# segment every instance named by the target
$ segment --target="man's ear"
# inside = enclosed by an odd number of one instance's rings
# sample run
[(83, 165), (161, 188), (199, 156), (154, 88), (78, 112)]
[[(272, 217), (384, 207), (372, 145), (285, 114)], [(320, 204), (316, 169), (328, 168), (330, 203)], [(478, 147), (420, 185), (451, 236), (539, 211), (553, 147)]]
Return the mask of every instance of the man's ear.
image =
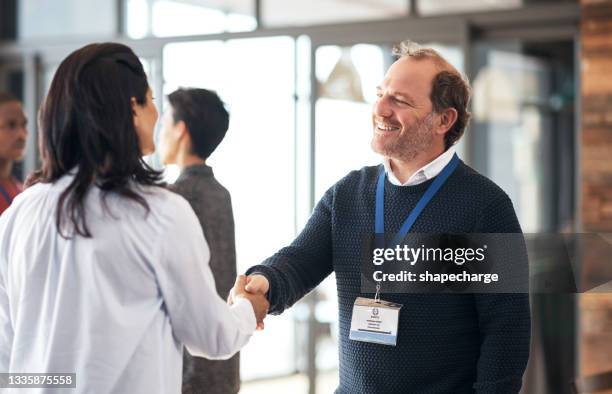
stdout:
[(458, 111), (454, 108), (446, 108), (439, 116), (439, 121), (436, 128), (436, 132), (439, 134), (444, 134), (451, 129), (457, 120), (458, 116)]
[(175, 125), (174, 129), (177, 140), (181, 140), (189, 136), (187, 129), (186, 123), (182, 120), (179, 120)]

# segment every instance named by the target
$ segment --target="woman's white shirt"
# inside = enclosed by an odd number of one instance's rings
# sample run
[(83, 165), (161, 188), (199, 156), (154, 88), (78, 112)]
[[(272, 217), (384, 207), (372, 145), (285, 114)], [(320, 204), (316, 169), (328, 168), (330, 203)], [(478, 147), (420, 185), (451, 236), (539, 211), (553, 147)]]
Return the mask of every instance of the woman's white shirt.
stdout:
[(229, 358), (246, 344), (256, 327), (254, 312), (248, 300), (240, 299), (230, 308), (216, 293), (214, 280), (208, 264), (209, 250), (200, 225), (190, 206), (182, 197), (159, 187), (143, 187), (139, 189), (151, 208), (148, 213), (138, 203), (113, 194), (107, 196), (105, 210), (98, 187), (91, 188), (86, 199), (86, 219), (93, 238), (77, 236), (65, 239), (57, 231), (55, 216), (58, 197), (73, 177), (69, 174), (52, 184), (38, 184), (24, 191), (0, 218), (0, 372), (29, 373), (59, 372), (76, 373), (76, 393), (179, 393), (181, 388), (183, 343), (192, 354), (212, 358)]

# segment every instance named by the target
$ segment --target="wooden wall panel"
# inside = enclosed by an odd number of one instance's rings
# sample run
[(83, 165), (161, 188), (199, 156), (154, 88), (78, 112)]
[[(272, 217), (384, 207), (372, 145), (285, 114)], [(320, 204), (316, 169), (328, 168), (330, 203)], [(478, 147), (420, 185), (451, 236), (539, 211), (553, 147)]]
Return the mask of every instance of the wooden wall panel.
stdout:
[[(585, 232), (612, 232), (612, 0), (581, 0), (581, 95), (582, 101), (580, 154), (581, 158), (581, 201), (582, 224)], [(608, 293), (582, 294), (580, 298), (580, 373), (583, 377), (612, 370), (612, 294)]]

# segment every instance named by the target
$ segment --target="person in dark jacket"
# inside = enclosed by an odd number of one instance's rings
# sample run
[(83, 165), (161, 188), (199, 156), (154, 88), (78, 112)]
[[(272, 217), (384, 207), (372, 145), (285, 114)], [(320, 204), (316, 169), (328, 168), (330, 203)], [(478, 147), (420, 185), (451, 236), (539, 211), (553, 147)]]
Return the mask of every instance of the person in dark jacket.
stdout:
[[(190, 204), (199, 220), (210, 248), (210, 266), (215, 279), (217, 292), (224, 299), (231, 289), (237, 274), (233, 215), (230, 195), (226, 188), (217, 181), (210, 166), (205, 162), (223, 139), (229, 126), (229, 115), (217, 93), (204, 89), (179, 89), (168, 96), (169, 108), (164, 114), (160, 139), (161, 160), (165, 164), (176, 164), (181, 171), (179, 178), (170, 188), (185, 198)], [(239, 362), (239, 353), (225, 361), (215, 361), (193, 356), (185, 350), (183, 370), (183, 393), (237, 394), (240, 387)]]

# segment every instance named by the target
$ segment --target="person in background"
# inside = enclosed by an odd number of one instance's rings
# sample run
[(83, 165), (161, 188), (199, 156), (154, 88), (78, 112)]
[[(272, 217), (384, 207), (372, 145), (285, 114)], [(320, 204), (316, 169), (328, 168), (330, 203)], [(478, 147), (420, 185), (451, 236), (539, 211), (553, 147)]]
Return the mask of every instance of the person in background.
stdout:
[[(70, 393), (108, 393), (153, 394), (180, 393), (182, 381), (182, 361), (184, 347), (194, 354), (211, 358), (229, 358), (246, 344), (267, 311), (268, 303), (263, 296), (251, 296), (245, 292), (246, 277), (238, 277), (232, 295), (240, 300), (232, 308), (216, 293), (214, 280), (209, 265), (210, 252), (198, 221), (187, 201), (166, 189), (160, 181), (161, 173), (148, 166), (141, 157), (154, 152), (153, 134), (158, 115), (142, 64), (129, 46), (113, 43), (88, 45), (70, 54), (59, 66), (40, 112), (42, 168), (29, 178), (32, 183), (0, 218), (0, 372), (57, 373), (75, 373), (76, 385)], [(56, 389), (36, 389), (37, 393), (56, 392)]]
[(0, 215), (9, 207), (16, 195), (22, 191), (22, 186), (20, 182), (12, 176), (13, 163), (23, 157), (28, 133), (27, 128), (27, 119), (22, 108), (20, 101), (15, 97), (8, 93), (0, 92)]
[[(217, 93), (204, 89), (179, 89), (168, 96), (169, 107), (163, 117), (160, 138), (160, 149), (162, 162), (167, 165), (176, 164), (181, 171), (179, 179), (169, 188), (182, 196), (190, 203), (201, 225), (210, 249), (210, 266), (215, 280), (217, 293), (224, 298), (231, 289), (237, 273), (233, 214), (230, 193), (216, 180), (211, 167), (205, 162), (224, 138), (229, 124), (229, 115)], [(184, 354), (183, 375), (183, 393), (235, 394), (240, 390), (239, 353), (226, 361), (215, 361), (193, 356), (187, 350)]]

